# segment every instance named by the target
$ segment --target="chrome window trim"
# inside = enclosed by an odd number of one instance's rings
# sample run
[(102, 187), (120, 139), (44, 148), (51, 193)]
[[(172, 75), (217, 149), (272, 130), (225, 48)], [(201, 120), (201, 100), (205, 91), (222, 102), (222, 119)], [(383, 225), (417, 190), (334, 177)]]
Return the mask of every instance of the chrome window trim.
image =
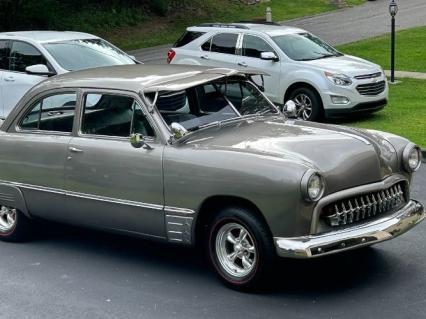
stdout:
[[(386, 189), (396, 183), (400, 182), (404, 182), (409, 186), (407, 178), (400, 174), (395, 174), (379, 182), (355, 187), (339, 191), (335, 193), (330, 194), (322, 198), (313, 209), (312, 218), (310, 232), (311, 235), (315, 235), (317, 231), (319, 224), (319, 217), (322, 209), (327, 205), (336, 201), (344, 199), (348, 197), (355, 196), (375, 191), (378, 191)], [(409, 189), (406, 193), (409, 194)]]

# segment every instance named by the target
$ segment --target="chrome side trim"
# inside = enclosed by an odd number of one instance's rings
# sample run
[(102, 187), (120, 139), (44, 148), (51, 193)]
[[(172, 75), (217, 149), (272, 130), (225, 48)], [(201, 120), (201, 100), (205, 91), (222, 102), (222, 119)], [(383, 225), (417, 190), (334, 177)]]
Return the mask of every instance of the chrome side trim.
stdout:
[(178, 243), (190, 245), (192, 242), (192, 233), (193, 217), (180, 216), (172, 215), (166, 215), (166, 224), (167, 238), (169, 242), (173, 242)]
[(167, 213), (175, 213), (187, 215), (191, 215), (195, 214), (195, 211), (190, 209), (175, 207), (169, 206), (165, 206), (164, 209), (166, 212)]
[(280, 257), (307, 258), (317, 257), (336, 253), (373, 244), (394, 238), (408, 231), (422, 221), (426, 216), (425, 210), (422, 204), (416, 201), (411, 200), (402, 208), (391, 216), (385, 217), (371, 222), (367, 224), (351, 227), (337, 231), (333, 231), (323, 234), (289, 238), (274, 237), (274, 241), (277, 253)]
[(332, 203), (349, 197), (362, 195), (363, 194), (384, 190), (399, 182), (404, 182), (408, 184), (407, 179), (403, 175), (395, 174), (378, 183), (374, 183), (343, 190), (326, 196), (321, 199), (315, 207), (313, 212), (311, 225), (310, 234), (315, 234), (317, 230), (319, 223), (319, 217), (321, 212), (324, 207)]

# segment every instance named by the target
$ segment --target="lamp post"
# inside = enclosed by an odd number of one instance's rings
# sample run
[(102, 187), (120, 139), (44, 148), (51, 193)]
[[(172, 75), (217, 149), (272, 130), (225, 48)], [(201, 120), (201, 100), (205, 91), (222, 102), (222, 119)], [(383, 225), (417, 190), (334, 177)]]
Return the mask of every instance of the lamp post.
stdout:
[(398, 11), (398, 7), (396, 2), (394, 1), (396, 0), (391, 0), (389, 4), (389, 12), (391, 16), (391, 83), (395, 83), (395, 54), (395, 17)]

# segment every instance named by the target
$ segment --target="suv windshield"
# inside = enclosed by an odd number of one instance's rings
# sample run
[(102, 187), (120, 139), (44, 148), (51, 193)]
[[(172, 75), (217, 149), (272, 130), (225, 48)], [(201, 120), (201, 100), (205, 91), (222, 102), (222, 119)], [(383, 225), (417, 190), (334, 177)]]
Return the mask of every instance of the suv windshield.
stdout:
[(320, 39), (308, 33), (303, 33), (299, 34), (289, 34), (280, 36), (276, 36), (272, 37), (274, 41), (280, 48), (290, 59), (298, 61), (306, 61), (338, 56), (341, 56), (342, 54), (332, 47)]
[(160, 92), (156, 105), (164, 120), (169, 126), (173, 123), (178, 123), (189, 131), (193, 131), (205, 126), (227, 120), (258, 114), (279, 114), (277, 108), (266, 99), (256, 86), (247, 81), (235, 80), (230, 80), (208, 83), (177, 92)]
[(78, 40), (71, 40), (44, 44), (44, 46), (47, 50), (59, 64), (60, 66), (69, 71), (74, 71), (91, 68), (106, 66), (129, 64), (135, 64), (135, 61), (131, 59), (128, 55), (112, 46), (102, 39), (82, 39)]

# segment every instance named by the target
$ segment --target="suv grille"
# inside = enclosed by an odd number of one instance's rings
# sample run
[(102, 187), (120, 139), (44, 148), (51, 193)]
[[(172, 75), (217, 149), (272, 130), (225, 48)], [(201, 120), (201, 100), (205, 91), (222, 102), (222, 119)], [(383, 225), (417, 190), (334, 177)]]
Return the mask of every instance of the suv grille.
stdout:
[(385, 81), (380, 81), (380, 82), (364, 84), (358, 85), (356, 88), (358, 92), (362, 95), (377, 95), (381, 93), (385, 90), (386, 85)]
[(377, 215), (385, 214), (402, 205), (405, 201), (404, 186), (402, 181), (388, 188), (387, 189), (342, 200), (328, 205), (323, 210), (323, 214), (320, 216), (332, 227), (341, 226), (358, 222), (372, 218)]
[(380, 72), (376, 72), (378, 73), (366, 74), (353, 77), (356, 79), (368, 79), (380, 77), (383, 74)]

